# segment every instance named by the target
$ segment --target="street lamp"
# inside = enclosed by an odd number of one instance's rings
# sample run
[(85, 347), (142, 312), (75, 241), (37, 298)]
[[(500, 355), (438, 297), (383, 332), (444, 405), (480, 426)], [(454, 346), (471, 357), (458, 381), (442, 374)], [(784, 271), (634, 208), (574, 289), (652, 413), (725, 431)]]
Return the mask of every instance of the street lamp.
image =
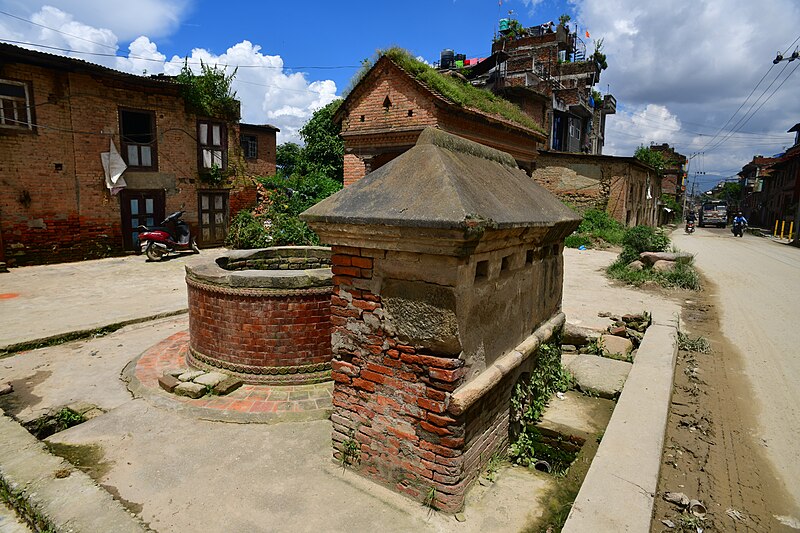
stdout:
[(800, 53), (797, 48), (788, 58), (784, 58), (780, 51), (778, 51), (776, 57), (773, 61), (773, 64), (777, 64), (783, 61), (787, 61), (791, 62), (800, 57)]

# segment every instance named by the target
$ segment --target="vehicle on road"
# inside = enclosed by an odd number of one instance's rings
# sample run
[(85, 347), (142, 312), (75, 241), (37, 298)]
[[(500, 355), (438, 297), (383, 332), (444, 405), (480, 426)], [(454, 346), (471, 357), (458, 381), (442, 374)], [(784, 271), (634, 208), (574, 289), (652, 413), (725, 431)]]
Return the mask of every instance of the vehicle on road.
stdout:
[(746, 218), (739, 214), (734, 218), (732, 228), (732, 232), (734, 236), (743, 237), (744, 230), (747, 226), (747, 222)]
[(191, 235), (189, 225), (181, 219), (185, 211), (181, 210), (171, 214), (161, 222), (161, 226), (156, 228), (148, 228), (142, 225), (137, 228), (139, 232), (138, 239), (141, 253), (145, 254), (150, 261), (160, 261), (165, 255), (175, 252), (188, 251), (200, 253), (195, 240)]
[(702, 228), (711, 225), (715, 225), (718, 227), (725, 228), (727, 224), (727, 203), (722, 200), (710, 200), (703, 203), (699, 212), (699, 226)]
[(685, 233), (690, 234), (694, 233), (695, 229), (695, 225), (694, 221), (687, 221), (685, 228)]

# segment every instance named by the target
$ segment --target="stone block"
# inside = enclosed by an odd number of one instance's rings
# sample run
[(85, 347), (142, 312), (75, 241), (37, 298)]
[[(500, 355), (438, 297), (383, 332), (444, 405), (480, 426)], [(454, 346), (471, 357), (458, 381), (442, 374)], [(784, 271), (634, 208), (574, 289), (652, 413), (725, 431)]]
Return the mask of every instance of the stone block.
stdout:
[(213, 389), (213, 393), (220, 395), (225, 395), (230, 393), (242, 386), (243, 381), (233, 376), (228, 376), (222, 381), (217, 384)]
[(620, 394), (628, 375), (633, 365), (630, 363), (592, 355), (581, 354), (577, 355), (569, 354), (562, 356), (562, 362), (573, 375), (581, 390), (595, 394), (601, 397), (611, 399), (615, 398)]
[(658, 260), (653, 265), (653, 270), (660, 272), (665, 272), (674, 270), (676, 267), (676, 262), (664, 260)]
[(173, 391), (176, 395), (182, 396), (186, 396), (194, 399), (202, 397), (206, 392), (206, 387), (192, 382), (185, 382), (177, 384)]
[(159, 386), (164, 390), (172, 394), (174, 390), (181, 382), (177, 378), (168, 374), (163, 374), (159, 379)]
[(675, 253), (665, 252), (644, 252), (640, 254), (640, 258), (643, 263), (654, 266), (659, 261), (679, 262), (688, 263), (693, 259), (693, 254), (682, 252)]
[(168, 370), (164, 372), (165, 375), (169, 375), (176, 378), (181, 375), (185, 373), (190, 372), (191, 370), (187, 368), (177, 368), (179, 369)]
[(193, 382), (201, 385), (213, 388), (228, 377), (227, 375), (219, 372), (209, 372), (198, 377), (193, 380)]
[(644, 266), (643, 262), (639, 260), (635, 260), (628, 265), (628, 268), (634, 271), (639, 271), (643, 270)]
[(176, 378), (182, 382), (189, 382), (206, 373), (201, 370), (192, 370), (183, 373)]
[(608, 356), (615, 356), (615, 355), (624, 357), (628, 355), (633, 348), (632, 342), (628, 339), (620, 336), (610, 335), (604, 335), (600, 337), (603, 350), (603, 355)]
[(579, 347), (590, 343), (597, 339), (600, 335), (599, 331), (566, 322), (562, 331), (562, 343)]

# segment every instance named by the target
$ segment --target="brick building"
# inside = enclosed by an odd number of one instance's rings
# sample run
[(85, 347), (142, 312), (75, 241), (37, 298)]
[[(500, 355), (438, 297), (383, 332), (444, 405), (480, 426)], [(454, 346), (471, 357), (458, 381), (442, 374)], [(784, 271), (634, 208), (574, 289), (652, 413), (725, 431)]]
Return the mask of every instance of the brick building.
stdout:
[(602, 97), (592, 88), (600, 82), (600, 74), (605, 65), (591, 56), (587, 57), (585, 45), (576, 33), (561, 25), (554, 28), (549, 24), (522, 29), (518, 31), (503, 30), (501, 20), (501, 32), (492, 45), (492, 56), (483, 60), (468, 60), (468, 70), (461, 70), (463, 62), (447, 60), (452, 50), (444, 50), (439, 66), (442, 71), (458, 69), (464, 72), (473, 85), (485, 88), (517, 105), (542, 126), (549, 136), (545, 149), (556, 151), (601, 154), (604, 145), (606, 116), (616, 112), (616, 99), (609, 94)]
[[(135, 250), (138, 224), (157, 225), (168, 213), (182, 209), (200, 245), (220, 244), (225, 238), (229, 216), (254, 203), (257, 195), (248, 170), (274, 169), (274, 131), (255, 128), (255, 135), (263, 137), (253, 165), (241, 155), (238, 121), (198, 116), (188, 110), (176, 84), (171, 78), (135, 76), (79, 60), (0, 44), (0, 243), (0, 260), (17, 265), (79, 260)], [(127, 167), (122, 175), (126, 187), (109, 189), (100, 154), (111, 152), (116, 149)]]
[(780, 158), (774, 157), (765, 157), (757, 155), (751, 161), (744, 165), (739, 173), (740, 178), (739, 182), (742, 187), (742, 197), (740, 203), (740, 208), (750, 224), (754, 226), (769, 226), (772, 219), (767, 213), (768, 202), (767, 198), (768, 186), (767, 182), (772, 179), (773, 165), (778, 162)]
[(345, 144), (344, 167), (344, 184), (349, 185), (413, 147), (424, 127), (431, 126), (511, 154), (520, 166), (529, 173), (533, 170), (538, 146), (546, 141), (546, 136), (540, 132), (502, 117), (459, 105), (434, 90), (384, 54), (356, 85), (339, 108), (334, 118), (342, 124), (341, 135)]
[(607, 211), (614, 219), (627, 226), (644, 225), (655, 226), (660, 223), (660, 212), (661, 180), (653, 169), (635, 158), (585, 154), (541, 151), (533, 176), (535, 181), (560, 198), (581, 210), (593, 208)]
[(649, 149), (655, 152), (661, 153), (663, 157), (665, 165), (662, 175), (662, 189), (664, 193), (669, 195), (675, 199), (679, 204), (682, 203), (685, 192), (685, 182), (687, 157), (677, 152), (666, 143), (659, 145), (651, 144)]
[(764, 224), (773, 227), (776, 221), (785, 223), (787, 232), (791, 222), (795, 223), (795, 236), (799, 233), (800, 223), (800, 122), (787, 131), (795, 134), (794, 144), (772, 164), (770, 176), (765, 180), (764, 189), (764, 207), (765, 213)]

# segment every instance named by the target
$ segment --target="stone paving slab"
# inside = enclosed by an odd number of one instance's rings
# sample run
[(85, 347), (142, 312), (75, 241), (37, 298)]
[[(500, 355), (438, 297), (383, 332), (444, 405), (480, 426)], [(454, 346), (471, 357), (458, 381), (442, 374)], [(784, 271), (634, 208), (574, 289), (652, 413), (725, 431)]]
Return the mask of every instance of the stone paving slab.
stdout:
[(603, 398), (613, 399), (618, 397), (624, 386), (628, 375), (633, 365), (631, 363), (594, 355), (584, 354), (562, 354), (562, 364), (571, 372), (582, 391), (596, 394)]
[(196, 399), (169, 394), (161, 389), (158, 380), (166, 371), (187, 367), (185, 358), (188, 351), (189, 336), (188, 331), (180, 331), (157, 343), (126, 367), (123, 377), (129, 381), (129, 389), (135, 394), (143, 396), (157, 405), (182, 410), (204, 419), (240, 422), (257, 422), (266, 423), (287, 420), (302, 420), (327, 419), (332, 411), (332, 382), (308, 385), (259, 385), (245, 384), (226, 396), (206, 395)]
[(596, 436), (606, 428), (611, 417), (615, 404), (612, 400), (600, 398), (593, 398), (574, 391), (569, 391), (563, 394), (563, 399), (554, 396), (545, 410), (536, 426), (553, 434), (558, 434), (585, 441)]

